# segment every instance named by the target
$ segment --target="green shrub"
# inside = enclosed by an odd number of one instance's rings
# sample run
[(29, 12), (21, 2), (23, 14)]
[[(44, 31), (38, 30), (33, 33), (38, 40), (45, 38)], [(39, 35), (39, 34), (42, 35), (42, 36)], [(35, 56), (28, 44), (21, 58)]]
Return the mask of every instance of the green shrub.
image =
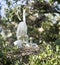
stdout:
[(56, 45), (55, 47), (55, 51), (53, 48), (50, 44), (42, 44), (45, 46), (43, 51), (41, 52), (40, 53), (40, 54), (32, 56), (34, 55), (31, 55), (30, 57), (30, 65), (60, 65), (60, 46)]

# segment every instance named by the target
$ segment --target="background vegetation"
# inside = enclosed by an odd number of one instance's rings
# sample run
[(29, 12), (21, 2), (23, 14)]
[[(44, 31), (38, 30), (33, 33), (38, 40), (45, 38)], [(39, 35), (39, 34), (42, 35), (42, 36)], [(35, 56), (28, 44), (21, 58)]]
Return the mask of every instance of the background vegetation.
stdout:
[[(28, 60), (26, 60), (27, 58), (24, 59), (27, 61), (23, 62), (25, 61), (21, 61), (21, 58), (15, 56), (14, 54), (10, 55), (12, 52), (17, 54), (19, 57), (18, 53), (19, 49), (16, 47), (14, 47), (13, 43), (16, 39), (17, 41), (16, 35), (16, 31), (18, 24), (18, 23), (22, 21), (22, 12), (23, 6), (17, 4), (18, 0), (14, 0), (13, 2), (8, 0), (6, 0), (6, 5), (7, 3), (8, 8), (5, 8), (6, 15), (7, 16), (3, 18), (0, 25), (0, 65), (29, 65), (27, 64), (34, 65), (60, 65), (60, 10), (58, 6), (60, 1), (60, 0), (57, 0), (58, 4), (56, 6), (56, 1), (54, 0), (50, 0), (49, 2), (42, 0), (37, 0), (37, 1), (35, 0), (33, 4), (30, 5), (30, 9), (28, 9), (28, 5), (26, 9), (27, 9), (27, 14), (26, 19), (27, 17), (28, 33), (29, 37), (32, 37), (33, 38), (33, 42), (37, 43), (39, 45), (40, 49), (39, 54), (35, 55), (30, 55), (28, 58)], [(14, 8), (13, 5), (15, 2), (16, 6)], [(55, 2), (55, 6), (54, 4)]]

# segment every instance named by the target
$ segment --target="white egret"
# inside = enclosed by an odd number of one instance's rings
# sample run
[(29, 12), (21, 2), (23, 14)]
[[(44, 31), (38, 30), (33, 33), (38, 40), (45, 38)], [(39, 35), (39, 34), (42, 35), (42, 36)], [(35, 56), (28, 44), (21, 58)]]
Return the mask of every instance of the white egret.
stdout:
[(35, 48), (37, 48), (39, 46), (35, 43), (33, 43), (32, 38), (31, 36), (30, 39), (30, 44), (29, 42), (30, 47)]
[(27, 27), (25, 15), (25, 10), (27, 9), (23, 9), (23, 21), (19, 23), (16, 34), (18, 40), (20, 38), (18, 37), (27, 36)]
[(18, 40), (14, 42), (14, 46), (17, 46), (18, 48), (22, 48), (22, 41), (20, 40)]

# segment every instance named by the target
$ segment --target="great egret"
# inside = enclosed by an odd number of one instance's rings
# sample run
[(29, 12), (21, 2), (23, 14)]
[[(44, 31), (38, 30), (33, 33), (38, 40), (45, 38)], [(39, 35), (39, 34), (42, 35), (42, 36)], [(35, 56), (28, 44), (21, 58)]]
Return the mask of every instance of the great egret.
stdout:
[(27, 27), (25, 15), (25, 10), (27, 9), (23, 9), (23, 21), (19, 23), (16, 34), (17, 38), (18, 39), (23, 36), (27, 36)]

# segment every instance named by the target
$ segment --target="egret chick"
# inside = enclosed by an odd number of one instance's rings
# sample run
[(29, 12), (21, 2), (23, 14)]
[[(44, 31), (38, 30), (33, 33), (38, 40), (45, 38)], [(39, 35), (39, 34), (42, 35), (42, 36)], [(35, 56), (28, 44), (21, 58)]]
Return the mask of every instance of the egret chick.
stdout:
[(17, 46), (18, 48), (22, 48), (22, 41), (20, 40), (18, 40), (14, 42), (14, 46)]

